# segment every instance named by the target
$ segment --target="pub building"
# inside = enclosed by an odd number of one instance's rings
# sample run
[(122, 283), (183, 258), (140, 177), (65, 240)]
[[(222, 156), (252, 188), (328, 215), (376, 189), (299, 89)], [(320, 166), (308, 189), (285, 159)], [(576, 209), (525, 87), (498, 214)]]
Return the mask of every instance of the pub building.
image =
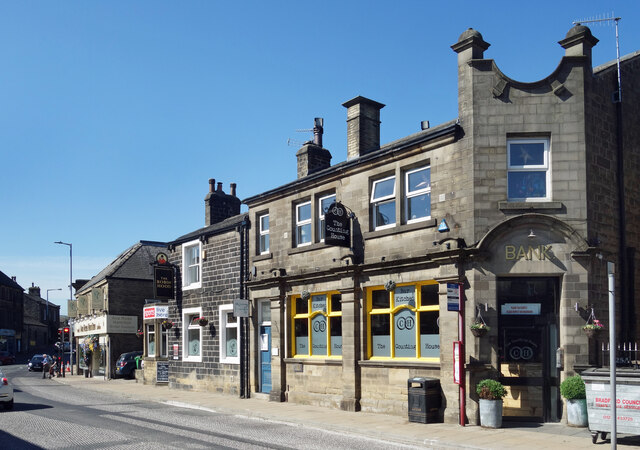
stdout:
[[(639, 215), (629, 206), (640, 198), (640, 185), (628, 182), (620, 188), (619, 180), (638, 180), (640, 164), (618, 164), (625, 158), (638, 161), (637, 115), (619, 114), (638, 104), (640, 56), (637, 52), (622, 59), (623, 102), (611, 102), (616, 80), (616, 61), (592, 68), (591, 51), (598, 41), (586, 26), (577, 25), (558, 43), (566, 50), (556, 69), (543, 80), (527, 83), (511, 79), (483, 54), (490, 46), (475, 29), (465, 30), (452, 48), (458, 60), (458, 118), (431, 128), (424, 120), (420, 132), (380, 145), (381, 103), (359, 96), (347, 101), (347, 159), (331, 166), (331, 152), (322, 146), (323, 120), (315, 119), (314, 138), (297, 151), (297, 180), (245, 199), (251, 221), (248, 288), (252, 309), (250, 377), (252, 393), (270, 400), (320, 405), (330, 408), (407, 416), (408, 380), (419, 376), (434, 379), (440, 395), (438, 418), (449, 423), (479, 423), (476, 383), (489, 377), (501, 380), (509, 391), (504, 403), (505, 420), (557, 422), (567, 416), (558, 390), (561, 380), (601, 363), (600, 347), (607, 337), (588, 337), (581, 328), (597, 318), (608, 328), (607, 262), (615, 263), (619, 339), (634, 339), (637, 328), (638, 268), (637, 258)], [(482, 322), (491, 329), (482, 337), (473, 336), (470, 326)], [(616, 126), (622, 134), (624, 148), (616, 139)]]

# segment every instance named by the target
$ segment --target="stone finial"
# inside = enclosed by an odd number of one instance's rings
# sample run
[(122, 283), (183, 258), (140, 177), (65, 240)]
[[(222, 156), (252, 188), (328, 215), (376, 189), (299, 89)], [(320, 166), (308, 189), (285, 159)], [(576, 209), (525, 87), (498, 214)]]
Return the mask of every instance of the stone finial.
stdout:
[(452, 45), (451, 48), (459, 55), (458, 58), (459, 64), (472, 59), (484, 59), (484, 52), (491, 45), (485, 41), (482, 36), (481, 33), (471, 28), (469, 28), (461, 34), (456, 44)]
[(591, 61), (591, 49), (600, 41), (593, 36), (589, 28), (583, 25), (577, 24), (568, 31), (564, 39), (558, 42), (565, 50), (565, 56), (587, 56)]

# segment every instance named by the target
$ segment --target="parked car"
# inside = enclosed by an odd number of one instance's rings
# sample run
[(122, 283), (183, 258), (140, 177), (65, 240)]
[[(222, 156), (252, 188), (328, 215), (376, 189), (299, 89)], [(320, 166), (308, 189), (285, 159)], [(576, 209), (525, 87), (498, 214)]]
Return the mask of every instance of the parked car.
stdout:
[(116, 362), (115, 377), (118, 378), (134, 378), (135, 374), (136, 364), (136, 357), (142, 357), (143, 351), (135, 351), (121, 354)]
[(13, 408), (14, 404), (14, 391), (12, 386), (9, 382), (8, 379), (0, 369), (0, 402), (4, 407), (4, 409), (9, 410)]
[(15, 356), (9, 352), (7, 351), (0, 351), (0, 365), (4, 365), (13, 364), (15, 363)]
[(27, 366), (29, 372), (30, 371), (42, 371), (43, 369), (43, 360), (44, 358), (42, 354), (35, 354), (30, 360)]

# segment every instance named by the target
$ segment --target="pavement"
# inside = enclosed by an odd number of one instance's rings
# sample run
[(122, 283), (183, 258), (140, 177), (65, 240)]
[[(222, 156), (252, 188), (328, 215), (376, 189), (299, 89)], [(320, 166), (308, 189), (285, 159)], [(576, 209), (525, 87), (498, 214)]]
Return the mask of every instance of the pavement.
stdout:
[[(486, 429), (479, 426), (462, 426), (454, 424), (434, 423), (426, 424), (411, 422), (406, 417), (360, 412), (349, 412), (322, 407), (290, 403), (269, 402), (265, 395), (255, 394), (253, 398), (245, 399), (218, 393), (172, 389), (165, 385), (146, 385), (136, 380), (115, 379), (110, 381), (102, 377), (86, 378), (82, 376), (68, 374), (63, 378), (54, 378), (57, 382), (83, 389), (110, 393), (131, 399), (162, 403), (181, 407), (198, 409), (268, 421), (370, 437), (427, 448), (442, 449), (577, 449), (610, 447), (610, 434), (605, 442), (598, 435), (598, 441), (594, 446), (589, 429), (570, 427), (561, 423), (530, 424), (503, 422), (503, 429)], [(619, 435), (616, 442), (619, 448), (640, 448), (640, 437), (633, 435)]]

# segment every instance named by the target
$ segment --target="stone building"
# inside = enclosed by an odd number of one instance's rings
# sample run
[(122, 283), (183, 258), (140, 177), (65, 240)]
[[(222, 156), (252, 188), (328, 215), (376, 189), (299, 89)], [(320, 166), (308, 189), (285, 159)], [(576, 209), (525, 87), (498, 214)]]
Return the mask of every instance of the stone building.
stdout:
[(23, 299), (24, 289), (17, 283), (15, 277), (9, 277), (0, 271), (0, 350), (17, 354), (22, 351)]
[[(168, 316), (173, 325), (168, 331), (169, 388), (211, 391), (243, 396), (247, 394), (247, 357), (246, 320), (234, 316), (234, 300), (246, 298), (244, 280), (247, 268), (248, 231), (249, 227), (248, 216), (240, 213), (241, 201), (236, 195), (236, 185), (232, 182), (229, 195), (223, 191), (222, 185), (211, 178), (209, 191), (205, 198), (205, 226), (169, 242), (169, 262), (175, 269), (175, 296), (168, 301)], [(145, 380), (147, 375), (145, 361)]]
[(23, 328), (22, 332), (23, 340), (23, 351), (29, 354), (39, 352), (37, 351), (51, 352), (56, 341), (57, 337), (57, 331), (60, 326), (60, 306), (56, 305), (41, 297), (41, 292), (40, 288), (32, 283), (24, 297), (23, 314)]
[(78, 368), (93, 376), (101, 375), (111, 378), (115, 372), (115, 363), (120, 354), (143, 349), (143, 342), (137, 331), (142, 329), (142, 313), (145, 300), (153, 298), (154, 294), (152, 265), (156, 260), (156, 255), (167, 250), (166, 243), (151, 241), (140, 241), (123, 252), (112, 262), (90, 280), (79, 287), (75, 294), (76, 299), (69, 304), (69, 320), (78, 356), (77, 360)]
[[(320, 139), (322, 128), (316, 125), (316, 139), (298, 151), (298, 180), (245, 199), (251, 220), (249, 297), (252, 303), (251, 391), (267, 393), (272, 401), (290, 401), (350, 410), (406, 415), (408, 378), (427, 377), (439, 380), (442, 400), (439, 413), (445, 422), (460, 422), (460, 394), (466, 402), (463, 421), (478, 423), (475, 384), (484, 377), (501, 378), (508, 390), (504, 413), (507, 418), (559, 422), (564, 414), (558, 386), (562, 379), (600, 361), (599, 339), (589, 339), (580, 328), (595, 317), (607, 326), (607, 261), (616, 263), (616, 291), (620, 338), (635, 339), (637, 329), (638, 267), (635, 249), (640, 243), (638, 117), (640, 53), (622, 58), (622, 99), (617, 94), (615, 62), (593, 69), (590, 51), (597, 41), (586, 26), (575, 26), (559, 44), (567, 51), (552, 75), (530, 84), (508, 78), (485, 53), (489, 45), (476, 30), (466, 30), (452, 47), (458, 58), (458, 118), (380, 146), (380, 112), (385, 105), (359, 96), (347, 102), (347, 160), (332, 166)], [(491, 328), (485, 337), (472, 337), (469, 326), (480, 321)], [(454, 344), (459, 342), (459, 363), (454, 370)]]

